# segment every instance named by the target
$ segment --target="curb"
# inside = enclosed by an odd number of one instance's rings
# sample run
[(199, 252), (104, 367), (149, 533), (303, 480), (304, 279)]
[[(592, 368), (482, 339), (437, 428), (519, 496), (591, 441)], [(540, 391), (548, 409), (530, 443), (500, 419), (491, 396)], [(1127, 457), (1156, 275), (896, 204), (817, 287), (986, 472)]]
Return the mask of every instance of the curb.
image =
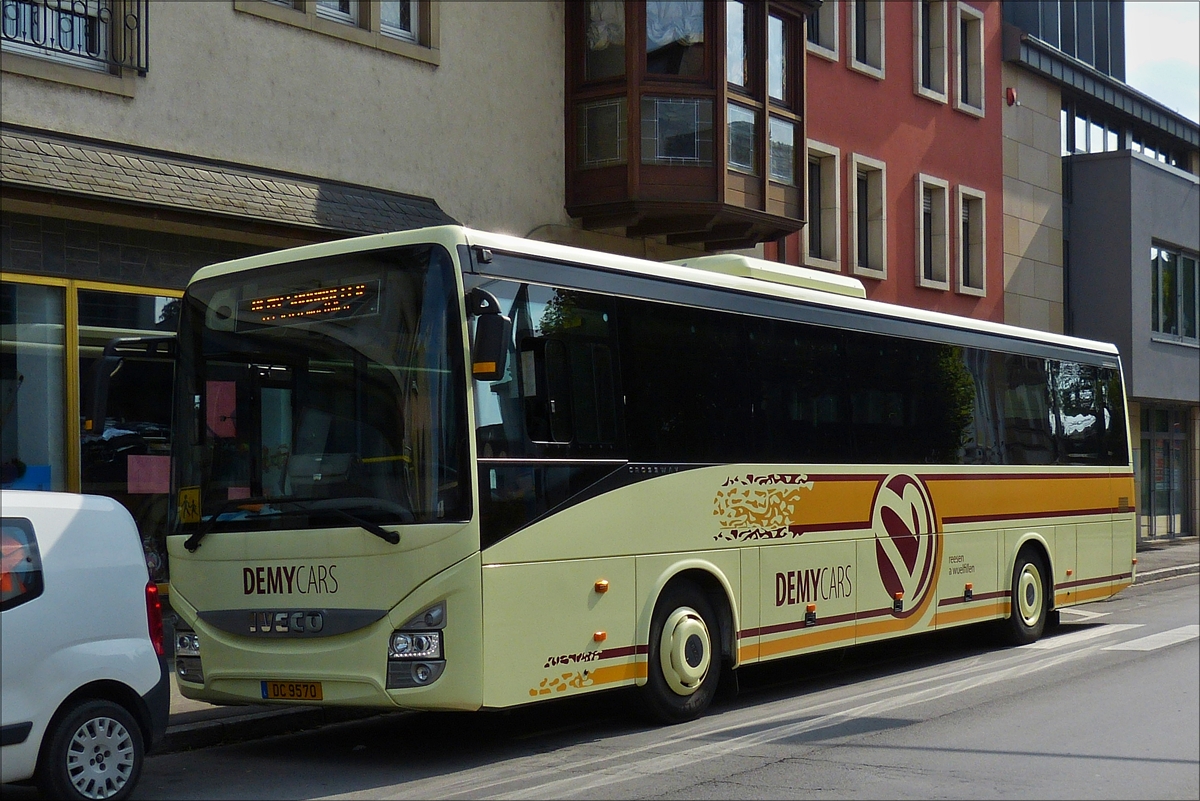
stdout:
[(273, 709), (237, 714), (229, 717), (169, 725), (163, 739), (152, 752), (156, 755), (161, 755), (295, 732), (353, 720), (359, 720), (392, 713), (373, 709), (304, 706), (296, 708)]
[(1134, 581), (1134, 585), (1187, 575), (1200, 574), (1200, 563), (1171, 566), (1143, 572), (1139, 570)]

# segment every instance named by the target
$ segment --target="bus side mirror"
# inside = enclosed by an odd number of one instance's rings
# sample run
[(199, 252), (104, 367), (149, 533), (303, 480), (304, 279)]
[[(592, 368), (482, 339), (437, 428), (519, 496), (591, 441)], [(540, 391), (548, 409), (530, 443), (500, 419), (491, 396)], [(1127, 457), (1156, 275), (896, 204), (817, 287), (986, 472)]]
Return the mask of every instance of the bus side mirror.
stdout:
[(506, 366), (506, 358), (512, 335), (512, 321), (501, 313), (499, 302), (489, 292), (476, 288), (469, 292), (466, 299), (468, 314), (476, 317), (474, 337), (471, 350), (472, 360), (472, 375), (475, 380), (496, 381), (503, 379)]

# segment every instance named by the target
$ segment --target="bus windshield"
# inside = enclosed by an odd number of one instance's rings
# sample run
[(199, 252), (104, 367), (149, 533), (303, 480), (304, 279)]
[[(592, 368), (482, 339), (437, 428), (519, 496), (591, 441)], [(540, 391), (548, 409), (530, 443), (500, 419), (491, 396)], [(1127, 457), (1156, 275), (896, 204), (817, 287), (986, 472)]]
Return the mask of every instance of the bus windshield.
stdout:
[(174, 533), (238, 530), (253, 530), (356, 525), (381, 535), (379, 524), (466, 520), (469, 509), (462, 327), (451, 258), (440, 246), (421, 245), (273, 265), (199, 281), (188, 288), (181, 313), (174, 427)]

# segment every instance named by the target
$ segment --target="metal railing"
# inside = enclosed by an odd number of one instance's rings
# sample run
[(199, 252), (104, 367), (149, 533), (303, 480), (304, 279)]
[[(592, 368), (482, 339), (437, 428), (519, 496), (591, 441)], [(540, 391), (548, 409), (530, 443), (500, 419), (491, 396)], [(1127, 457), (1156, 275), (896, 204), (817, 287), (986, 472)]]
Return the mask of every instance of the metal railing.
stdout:
[(148, 34), (147, 15), (149, 0), (2, 0), (2, 15), (0, 19), (0, 41), (7, 52), (36, 56), (91, 69), (131, 68), (144, 76), (148, 69)]

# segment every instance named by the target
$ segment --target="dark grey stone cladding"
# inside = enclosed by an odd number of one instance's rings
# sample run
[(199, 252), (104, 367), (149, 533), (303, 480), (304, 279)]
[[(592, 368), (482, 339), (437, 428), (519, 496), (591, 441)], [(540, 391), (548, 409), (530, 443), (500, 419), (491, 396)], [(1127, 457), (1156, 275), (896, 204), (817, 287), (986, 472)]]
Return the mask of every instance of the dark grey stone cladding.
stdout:
[(5, 273), (20, 273), (182, 290), (195, 271), (210, 264), (264, 252), (270, 248), (234, 242), (55, 218), (5, 212), (0, 218), (0, 268)]

